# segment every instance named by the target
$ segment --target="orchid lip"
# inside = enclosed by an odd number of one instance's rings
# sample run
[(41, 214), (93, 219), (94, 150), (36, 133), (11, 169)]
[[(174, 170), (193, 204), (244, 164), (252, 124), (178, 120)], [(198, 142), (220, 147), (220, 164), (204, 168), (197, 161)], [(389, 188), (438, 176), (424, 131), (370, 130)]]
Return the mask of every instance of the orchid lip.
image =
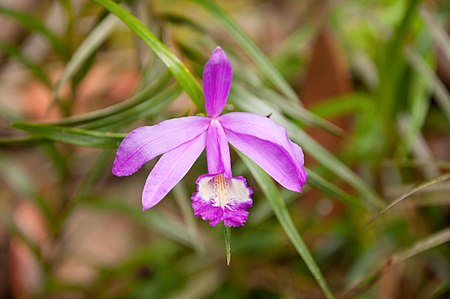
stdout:
[(252, 205), (252, 201), (251, 196), (253, 192), (251, 188), (247, 186), (245, 178), (241, 177), (236, 177), (228, 178), (221, 174), (207, 174), (199, 177), (197, 181), (197, 192), (192, 195), (192, 206), (196, 217), (200, 216), (205, 220), (209, 220), (212, 227), (223, 221), (225, 226), (241, 226), (247, 221), (248, 215), (247, 211)]

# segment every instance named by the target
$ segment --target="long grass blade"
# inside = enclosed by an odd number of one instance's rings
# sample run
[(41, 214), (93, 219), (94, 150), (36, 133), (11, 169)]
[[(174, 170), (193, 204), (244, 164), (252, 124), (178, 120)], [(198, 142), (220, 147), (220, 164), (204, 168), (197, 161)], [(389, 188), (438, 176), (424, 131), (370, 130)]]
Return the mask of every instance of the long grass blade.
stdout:
[(273, 119), (287, 129), (289, 136), (305, 150), (325, 167), (331, 171), (338, 177), (344, 180), (356, 189), (367, 202), (368, 203), (372, 204), (367, 206), (368, 208), (379, 207), (384, 207), (384, 204), (376, 193), (358, 176), (332, 154), (324, 148), (307, 134), (303, 130), (283, 116), (275, 109), (257, 97), (247, 92), (242, 91), (239, 95), (241, 100), (235, 103), (240, 109), (262, 115), (267, 115), (271, 112), (271, 118)]
[(80, 115), (65, 118), (57, 121), (51, 124), (65, 126), (77, 126), (89, 124), (93, 122), (101, 120), (104, 118), (120, 114), (137, 106), (141, 104), (146, 101), (151, 101), (152, 95), (156, 95), (162, 91), (166, 87), (169, 82), (170, 77), (167, 72), (163, 72), (160, 76), (157, 81), (147, 86), (127, 100), (117, 104), (101, 109), (90, 112)]
[(386, 212), (395, 206), (408, 197), (427, 188), (431, 186), (442, 182), (446, 180), (450, 179), (450, 173), (446, 173), (436, 178), (422, 183), (418, 185), (409, 191), (399, 197), (386, 207), (368, 222), (368, 226), (369, 225), (371, 224)]
[(14, 58), (19, 62), (26, 68), (38, 79), (48, 87), (51, 87), (51, 82), (47, 74), (42, 67), (28, 59), (22, 52), (20, 48), (13, 44), (5, 41), (0, 41), (0, 49), (10, 57)]
[(404, 261), (419, 254), (448, 242), (450, 242), (450, 228), (447, 228), (423, 239), (416, 243), (412, 247), (397, 253), (389, 258), (387, 260), (383, 265), (373, 272), (352, 284), (343, 294), (338, 297), (341, 299), (348, 299), (357, 298), (359, 295), (364, 293), (372, 287), (375, 283), (381, 279), (386, 271), (394, 265)]
[(105, 19), (100, 22), (86, 38), (76, 51), (71, 57), (58, 81), (56, 83), (53, 89), (53, 99), (56, 99), (62, 86), (75, 75), (84, 64), (99, 46), (103, 43), (113, 30), (118, 23), (118, 19), (113, 15), (108, 15)]
[(46, 38), (55, 50), (59, 52), (62, 56), (67, 57), (69, 56), (69, 51), (66, 45), (62, 39), (54, 32), (47, 27), (41, 20), (37, 18), (32, 15), (28, 14), (12, 9), (8, 8), (4, 6), (0, 6), (0, 14), (15, 20), (17, 22), (28, 29), (39, 33)]
[(18, 129), (26, 131), (38, 136), (44, 137), (49, 140), (71, 144), (82, 146), (90, 147), (113, 148), (118, 146), (121, 141), (125, 136), (125, 134), (108, 132), (103, 132), (88, 130), (77, 128), (73, 128), (43, 124), (23, 123), (17, 122), (12, 124), (12, 127)]
[(327, 180), (321, 176), (317, 173), (310, 169), (305, 168), (308, 174), (308, 179), (307, 184), (323, 192), (328, 195), (359, 208), (365, 208), (358, 199), (344, 191), (336, 185), (332, 184)]
[(238, 153), (249, 169), (255, 179), (258, 183), (265, 196), (271, 205), (278, 220), (294, 246), (311, 272), (327, 298), (330, 299), (334, 297), (313, 257), (306, 246), (296, 228), (290, 216), (287, 208), (275, 184), (269, 176), (260, 168), (244, 155), (240, 153)]
[(124, 8), (110, 0), (94, 0), (119, 18), (127, 27), (141, 38), (154, 52), (163, 62), (171, 72), (182, 88), (196, 105), (198, 110), (202, 112), (204, 111), (204, 105), (202, 99), (202, 90), (199, 84), (192, 74), (176, 55), (172, 52), (139, 20)]
[(294, 90), (290, 86), (260, 49), (255, 45), (251, 39), (235, 22), (230, 16), (226, 13), (212, 0), (190, 0), (197, 3), (198, 3), (214, 16), (238, 42), (240, 45), (255, 62), (264, 74), (274, 85), (278, 89), (290, 100), (294, 102), (299, 102), (299, 99)]
[(433, 70), (429, 67), (420, 55), (409, 48), (405, 48), (406, 56), (411, 64), (424, 79), (427, 84), (431, 87), (434, 93), (436, 100), (438, 104), (442, 109), (449, 123), (450, 121), (450, 94), (444, 84), (437, 76)]

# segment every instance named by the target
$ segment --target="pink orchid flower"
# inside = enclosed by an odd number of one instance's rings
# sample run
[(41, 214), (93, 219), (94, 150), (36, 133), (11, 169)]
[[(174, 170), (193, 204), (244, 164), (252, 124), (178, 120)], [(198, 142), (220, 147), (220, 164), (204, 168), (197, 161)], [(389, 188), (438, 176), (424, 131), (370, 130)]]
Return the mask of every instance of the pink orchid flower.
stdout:
[(205, 104), (208, 117), (200, 116), (191, 116), (167, 120), (155, 125), (137, 128), (126, 136), (119, 147), (114, 161), (112, 173), (117, 176), (127, 176), (133, 174), (146, 162), (162, 154), (159, 160), (150, 173), (145, 184), (142, 196), (143, 209), (147, 210), (159, 203), (178, 182), (183, 178), (206, 147), (208, 174), (201, 175), (196, 181), (197, 191), (192, 196), (192, 206), (196, 217), (200, 216), (214, 226), (223, 221), (225, 226), (242, 226), (248, 218), (248, 210), (252, 205), (252, 189), (248, 187), (244, 177), (232, 177), (229, 143), (257, 164), (282, 186), (293, 191), (300, 192), (302, 187), (306, 182), (307, 175), (303, 167), (304, 159), (302, 149), (288, 138), (286, 130), (267, 117), (250, 113), (234, 112), (221, 115), (229, 94), (232, 80), (232, 70), (231, 63), (221, 48), (217, 46), (205, 67), (203, 75)]

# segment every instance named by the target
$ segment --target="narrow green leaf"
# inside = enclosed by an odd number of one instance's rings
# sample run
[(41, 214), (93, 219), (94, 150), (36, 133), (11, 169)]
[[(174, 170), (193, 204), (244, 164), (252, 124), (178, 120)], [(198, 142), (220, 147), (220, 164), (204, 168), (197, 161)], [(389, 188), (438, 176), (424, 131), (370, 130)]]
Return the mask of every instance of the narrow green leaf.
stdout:
[(450, 61), (450, 39), (448, 33), (447, 33), (444, 25), (439, 24), (439, 21), (436, 16), (432, 13), (430, 11), (425, 5), (421, 5), (420, 9), (420, 13), (423, 18), (428, 26), (430, 30), (437, 45), (439, 46), (439, 50), (441, 50), (443, 55), (445, 55), (447, 61)]
[(401, 262), (405, 260), (415, 256), (426, 251), (450, 241), (450, 228), (447, 228), (423, 239), (416, 243), (410, 248), (394, 255), (393, 259), (395, 263)]
[(241, 92), (239, 95), (240, 101), (235, 103), (242, 110), (264, 115), (271, 113), (271, 118), (284, 127), (285, 127), (289, 134), (290, 138), (300, 145), (301, 147), (325, 167), (331, 171), (338, 177), (346, 181), (358, 191), (366, 202), (372, 204), (373, 206), (368, 205), (369, 208), (378, 207), (384, 207), (384, 204), (376, 193), (358, 176), (332, 154), (324, 148), (295, 124), (283, 116), (281, 114), (277, 109), (247, 92)]
[(238, 152), (239, 155), (247, 166), (263, 192), (265, 196), (271, 205), (278, 220), (294, 246), (321, 288), (327, 299), (334, 298), (334, 297), (321, 273), (321, 272), (314, 259), (303, 241), (294, 224), (289, 214), (289, 212), (275, 184), (269, 176), (260, 168), (244, 155)]
[(58, 35), (52, 31), (46, 26), (44, 22), (37, 18), (32, 15), (8, 8), (4, 6), (0, 6), (0, 15), (4, 15), (13, 19), (28, 29), (32, 31), (37, 32), (44, 36), (49, 42), (55, 50), (65, 57), (69, 56), (69, 51), (66, 45), (62, 39)]
[[(252, 93), (260, 100), (265, 102), (267, 105), (272, 106), (276, 109), (292, 118), (297, 119), (304, 124), (322, 129), (336, 136), (342, 137), (344, 135), (344, 131), (339, 127), (328, 121), (310, 112), (300, 105), (300, 102), (288, 102), (285, 98), (274, 92), (272, 90), (255, 87), (251, 90), (251, 93), (238, 85), (234, 87), (234, 92), (239, 95), (245, 94), (249, 96), (253, 96)], [(241, 98), (236, 95), (237, 100)]]
[(127, 27), (141, 38), (154, 52), (163, 62), (168, 68), (183, 89), (195, 104), (198, 110), (202, 112), (204, 111), (203, 96), (202, 90), (198, 82), (184, 64), (180, 61), (176, 55), (172, 52), (139, 20), (124, 8), (110, 0), (94, 0), (118, 17)]
[(399, 197), (386, 207), (368, 222), (368, 226), (369, 225), (371, 224), (387, 211), (408, 197), (418, 192), (431, 186), (444, 181), (450, 179), (450, 173), (447, 173), (428, 181), (422, 183), (418, 185), (414, 188)]
[(9, 187), (22, 196), (26, 198), (30, 199), (35, 202), (42, 212), (42, 213), (46, 218), (47, 221), (52, 219), (54, 217), (54, 213), (48, 203), (48, 200), (42, 197), (38, 192), (38, 188), (30, 178), (27, 174), (25, 170), (21, 169), (18, 165), (14, 164), (12, 160), (6, 156), (0, 153), (0, 177), (3, 181), (7, 183)]
[(121, 141), (125, 136), (124, 134), (108, 132), (103, 132), (74, 128), (43, 124), (23, 123), (12, 123), (13, 128), (24, 130), (38, 136), (44, 137), (50, 140), (82, 146), (93, 147), (109, 147), (113, 148), (118, 146)]
[(384, 264), (373, 272), (365, 276), (351, 285), (339, 298), (343, 299), (360, 298), (357, 296), (364, 293), (378, 281), (389, 268), (397, 264), (426, 251), (441, 245), (450, 241), (450, 228), (447, 228), (423, 239), (414, 244), (412, 247), (397, 253), (386, 260)]
[(46, 140), (46, 139), (40, 136), (26, 136), (28, 137), (8, 138), (0, 138), (0, 145), (7, 146), (20, 146), (34, 144), (39, 143)]
[(113, 15), (109, 15), (98, 24), (86, 38), (76, 51), (71, 57), (58, 81), (56, 83), (53, 90), (53, 98), (56, 99), (62, 86), (76, 74), (80, 69), (83, 65), (95, 51), (106, 39), (110, 34), (118, 23), (118, 19)]
[(231, 228), (227, 226), (224, 226), (224, 237), (225, 241), (226, 257), (226, 261), (228, 266), (230, 265), (231, 257)]
[(53, 219), (52, 224), (52, 232), (54, 238), (60, 234), (65, 224), (72, 213), (79, 203), (91, 194), (92, 190), (101, 177), (105, 173), (105, 169), (110, 166), (111, 161), (115, 155), (115, 151), (111, 149), (106, 149), (99, 154), (92, 165), (90, 165), (90, 169), (77, 189), (67, 202), (65, 202), (63, 208), (58, 211), (58, 215)]
[(92, 129), (107, 128), (112, 127), (116, 128), (120, 126), (124, 126), (134, 122), (140, 119), (144, 119), (149, 116), (152, 115), (161, 110), (178, 97), (181, 91), (178, 85), (173, 85), (168, 87), (164, 90), (146, 101), (122, 112), (99, 119), (88, 124), (83, 128), (88, 129)]
[(44, 71), (42, 67), (28, 59), (26, 56), (24, 56), (20, 48), (13, 44), (5, 41), (0, 41), (0, 49), (9, 56), (15, 58), (19, 62), (26, 68), (38, 79), (48, 87), (51, 87), (51, 82), (45, 71)]
[(361, 93), (353, 93), (329, 99), (325, 101), (320, 102), (310, 107), (310, 111), (315, 114), (325, 119), (330, 119), (344, 116), (352, 114), (367, 113), (368, 109), (372, 108), (372, 103), (370, 100), (369, 95)]
[(337, 186), (332, 184), (328, 181), (312, 170), (305, 168), (307, 170), (308, 176), (307, 184), (311, 186), (320, 190), (326, 194), (335, 198), (341, 200), (346, 203), (350, 204), (359, 208), (365, 208), (360, 201)]
[(154, 209), (150, 212), (143, 213), (142, 210), (138, 209), (134, 206), (126, 203), (127, 202), (116, 200), (118, 199), (113, 200), (110, 198), (87, 198), (83, 202), (83, 204), (97, 208), (102, 211), (109, 210), (116, 211), (128, 215), (130, 219), (134, 219), (142, 223), (151, 230), (159, 233), (166, 238), (169, 238), (179, 243), (189, 247), (194, 248), (194, 246), (191, 239), (186, 232), (184, 224), (179, 221), (178, 217), (173, 217), (169, 215), (163, 215)]
[(409, 48), (405, 49), (406, 56), (411, 64), (425, 81), (426, 84), (432, 89), (435, 96), (436, 101), (443, 111), (446, 117), (448, 122), (450, 122), (450, 94), (447, 89), (444, 83), (439, 79), (434, 70), (431, 69), (420, 55)]
[(82, 125), (89, 124), (96, 121), (100, 121), (103, 119), (111, 116), (120, 114), (137, 106), (141, 104), (146, 101), (151, 101), (152, 95), (158, 96), (156, 95), (166, 88), (170, 78), (168, 72), (163, 72), (160, 76), (157, 81), (147, 86), (127, 100), (117, 104), (101, 109), (80, 115), (65, 118), (56, 122), (51, 124), (57, 125), (68, 126), (77, 126)]
[(195, 219), (196, 219), (192, 212), (192, 209), (190, 205), (190, 197), (182, 181), (176, 185), (172, 191), (177, 204), (181, 211), (186, 228), (187, 232), (196, 251), (201, 255), (206, 254), (206, 249), (200, 235)]
[(228, 33), (229, 33), (237, 40), (240, 45), (255, 62), (267, 78), (269, 80), (290, 100), (294, 102), (300, 102), (294, 90), (290, 86), (260, 49), (254, 44), (249, 36), (234, 22), (230, 16), (226, 13), (212, 0), (191, 0), (201, 5), (209, 12), (226, 28)]

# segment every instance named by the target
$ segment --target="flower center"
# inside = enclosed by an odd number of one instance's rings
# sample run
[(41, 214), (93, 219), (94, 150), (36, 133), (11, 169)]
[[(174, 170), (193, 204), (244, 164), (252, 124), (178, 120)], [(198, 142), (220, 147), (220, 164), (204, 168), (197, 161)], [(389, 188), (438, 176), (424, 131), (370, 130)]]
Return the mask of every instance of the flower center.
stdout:
[(215, 176), (212, 180), (214, 196), (214, 201), (213, 206), (219, 206), (223, 209), (228, 203), (229, 200), (228, 195), (228, 191), (229, 185), (226, 179), (223, 174), (220, 174)]

